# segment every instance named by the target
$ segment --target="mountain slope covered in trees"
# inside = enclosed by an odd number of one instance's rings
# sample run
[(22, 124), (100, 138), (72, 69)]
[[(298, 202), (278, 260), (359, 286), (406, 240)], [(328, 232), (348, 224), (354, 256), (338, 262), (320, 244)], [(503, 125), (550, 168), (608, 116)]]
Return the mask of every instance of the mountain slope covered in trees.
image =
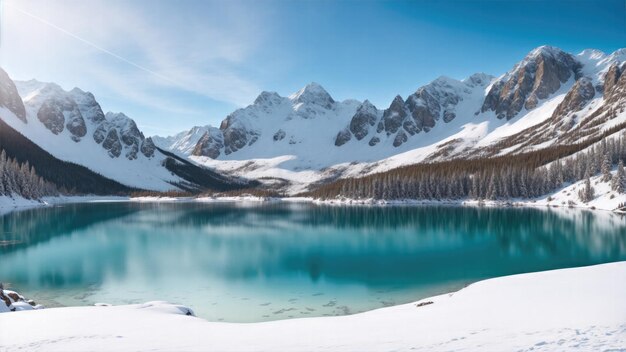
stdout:
[(44, 196), (48, 196), (57, 194), (56, 187), (51, 183), (44, 180), (28, 162), (18, 163), (16, 159), (8, 158), (5, 150), (0, 150), (0, 196), (9, 196), (18, 195), (25, 198), (32, 199), (37, 199)]
[(324, 199), (335, 199), (340, 198), (357, 199), (404, 200), (408, 199), (427, 200), (456, 200), (469, 199), (496, 200), (527, 199), (549, 194), (580, 180), (585, 180), (585, 186), (578, 194), (580, 203), (587, 203), (594, 199), (594, 189), (590, 181), (591, 176), (600, 175), (602, 182), (609, 183), (616, 196), (625, 194), (626, 178), (623, 167), (626, 160), (626, 133), (620, 133), (612, 138), (605, 138), (587, 148), (582, 144), (566, 147), (553, 147), (533, 152), (502, 157), (450, 161), (408, 166), (359, 178), (343, 179), (320, 187), (306, 195)]

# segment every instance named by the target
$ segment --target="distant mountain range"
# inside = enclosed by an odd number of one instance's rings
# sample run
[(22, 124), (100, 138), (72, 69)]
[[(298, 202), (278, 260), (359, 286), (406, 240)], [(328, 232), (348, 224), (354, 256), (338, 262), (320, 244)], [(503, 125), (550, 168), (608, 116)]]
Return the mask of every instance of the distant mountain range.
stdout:
[(626, 121), (624, 112), (626, 81), (626, 48), (607, 55), (597, 50), (587, 50), (575, 55), (547, 45), (533, 50), (509, 71), (499, 77), (478, 73), (460, 81), (443, 76), (418, 89), (406, 97), (396, 96), (387, 108), (381, 110), (367, 101), (361, 102), (354, 100), (337, 101), (318, 84), (312, 83), (287, 98), (272, 92), (262, 92), (252, 104), (227, 116), (218, 128), (209, 126), (197, 127), (167, 138), (153, 137), (156, 145), (188, 157), (197, 162), (234, 175), (255, 177), (272, 184), (290, 185), (293, 190), (302, 190), (313, 184), (344, 177), (365, 175), (415, 163), (522, 153), (550, 146), (578, 143), (593, 137)]
[(398, 94), (384, 110), (367, 101), (348, 100), (337, 101), (319, 84), (313, 82), (287, 98), (272, 92), (262, 92), (251, 105), (233, 112), (224, 119), (219, 127), (199, 126), (168, 137), (145, 137), (132, 119), (121, 113), (104, 113), (94, 95), (76, 88), (68, 92), (55, 84), (35, 81), (14, 82), (0, 69), (0, 119), (17, 134), (21, 135), (55, 159), (81, 167), (94, 173), (92, 184), (98, 176), (119, 185), (119, 189), (142, 189), (157, 190), (217, 188), (230, 189), (248, 185), (248, 179), (256, 179), (269, 187), (279, 188), (293, 193), (340, 178), (366, 175), (416, 163), (517, 154), (557, 145), (570, 145), (594, 138), (625, 123), (626, 87), (626, 48), (607, 54), (594, 50), (587, 50), (575, 55), (553, 47), (543, 46), (532, 51), (499, 78), (480, 72), (460, 81), (442, 76), (403, 98)]

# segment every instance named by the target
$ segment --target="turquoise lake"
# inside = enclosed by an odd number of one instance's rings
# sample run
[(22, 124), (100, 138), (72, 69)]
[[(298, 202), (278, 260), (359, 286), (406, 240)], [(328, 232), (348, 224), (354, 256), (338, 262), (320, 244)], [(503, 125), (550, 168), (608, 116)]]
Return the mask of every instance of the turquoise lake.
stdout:
[(346, 207), (291, 203), (248, 204), (244, 203), (97, 203), (57, 206), (10, 213), (0, 216), (0, 280), (30, 298), (49, 307), (92, 304), (102, 302), (114, 304), (141, 303), (153, 300), (164, 300), (189, 306), (201, 317), (212, 321), (249, 322), (304, 317), (350, 314), (413, 301), (426, 297), (456, 290), (478, 280), (506, 275), (626, 260), (626, 218), (615, 214), (567, 209), (489, 208), (442, 206)]

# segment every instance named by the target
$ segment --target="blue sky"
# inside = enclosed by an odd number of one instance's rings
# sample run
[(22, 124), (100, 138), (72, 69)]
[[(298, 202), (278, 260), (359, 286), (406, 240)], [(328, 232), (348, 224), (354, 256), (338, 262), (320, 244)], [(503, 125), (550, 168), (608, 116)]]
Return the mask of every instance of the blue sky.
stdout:
[(53, 81), (68, 89), (78, 86), (95, 94), (106, 111), (123, 111), (135, 119), (146, 134), (170, 134), (195, 125), (218, 124), (230, 111), (251, 103), (261, 90), (275, 91), (286, 96), (312, 81), (322, 84), (335, 99), (369, 99), (380, 108), (386, 108), (396, 94), (404, 96), (441, 75), (461, 79), (475, 72), (501, 75), (535, 47), (548, 44), (576, 53), (586, 48), (596, 48), (608, 53), (626, 46), (626, 13), (624, 0), (589, 1), (585, 0), (550, 1), (462, 0), (434, 1), (262, 1), (68, 0), (3, 0), (0, 64), (13, 78)]

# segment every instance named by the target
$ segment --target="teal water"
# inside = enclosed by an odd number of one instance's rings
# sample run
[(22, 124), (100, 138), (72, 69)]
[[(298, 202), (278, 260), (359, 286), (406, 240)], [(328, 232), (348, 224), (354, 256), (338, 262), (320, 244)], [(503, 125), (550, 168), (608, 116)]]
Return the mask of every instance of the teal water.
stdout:
[(0, 279), (29, 297), (48, 306), (89, 305), (100, 302), (119, 304), (163, 300), (189, 305), (200, 316), (213, 321), (248, 322), (302, 317), (349, 314), (412, 301), (461, 288), (478, 280), (505, 275), (626, 260), (626, 218), (614, 214), (564, 209), (490, 208), (438, 206), (402, 207), (345, 207), (304, 204), (196, 204), (162, 204), (102, 203), (61, 206), (10, 213), (0, 217)]

